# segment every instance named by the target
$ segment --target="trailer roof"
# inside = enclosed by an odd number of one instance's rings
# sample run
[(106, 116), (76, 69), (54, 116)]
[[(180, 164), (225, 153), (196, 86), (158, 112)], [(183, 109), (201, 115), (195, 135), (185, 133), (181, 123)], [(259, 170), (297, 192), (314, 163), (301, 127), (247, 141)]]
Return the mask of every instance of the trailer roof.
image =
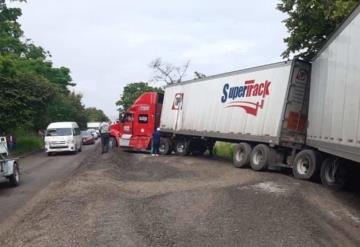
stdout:
[(346, 19), (340, 24), (338, 28), (336, 28), (334, 32), (330, 35), (329, 36), (328, 40), (318, 52), (311, 60), (311, 62), (312, 62), (318, 58), (326, 48), (330, 47), (329, 46), (342, 32), (355, 18), (360, 12), (360, 2), (352, 11)]
[(284, 66), (289, 65), (291, 65), (292, 61), (293, 60), (289, 60), (287, 61), (279, 62), (265, 65), (253, 67), (245, 68), (245, 69), (228, 72), (214, 75), (208, 76), (204, 78), (190, 80), (165, 86), (165, 88), (181, 85), (188, 84), (196, 82), (199, 82), (212, 79), (221, 78), (227, 76), (235, 75), (240, 74), (257, 71), (260, 70), (275, 68)]

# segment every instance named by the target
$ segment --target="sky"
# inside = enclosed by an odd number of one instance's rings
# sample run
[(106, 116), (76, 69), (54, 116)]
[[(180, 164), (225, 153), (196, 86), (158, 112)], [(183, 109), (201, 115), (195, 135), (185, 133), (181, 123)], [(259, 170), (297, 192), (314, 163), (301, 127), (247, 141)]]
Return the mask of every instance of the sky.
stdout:
[[(77, 84), (72, 90), (83, 94), (83, 102), (86, 107), (96, 107), (103, 110), (113, 121), (117, 115), (115, 102), (119, 99), (125, 85), (132, 82), (149, 82), (153, 77), (154, 73), (149, 67), (150, 62), (159, 56), (165, 61), (177, 65), (184, 64), (187, 60), (191, 61), (186, 79), (192, 79), (194, 70), (210, 76), (211, 75), (281, 61), (281, 54), (285, 47), (283, 40), (288, 34), (282, 20), (287, 17), (276, 9), (276, 4), (281, 0), (254, 0), (250, 1), (228, 0), (219, 1), (209, 0), (140, 0), (134, 1), (114, 0), (91, 1), (87, 0), (28, 0), (28, 2), (19, 4), (23, 11), (20, 21), (26, 37), (32, 39), (35, 44), (43, 47), (50, 52), (55, 66), (64, 66), (70, 68), (73, 81)], [(151, 85), (162, 86), (162, 84), (151, 82)]]

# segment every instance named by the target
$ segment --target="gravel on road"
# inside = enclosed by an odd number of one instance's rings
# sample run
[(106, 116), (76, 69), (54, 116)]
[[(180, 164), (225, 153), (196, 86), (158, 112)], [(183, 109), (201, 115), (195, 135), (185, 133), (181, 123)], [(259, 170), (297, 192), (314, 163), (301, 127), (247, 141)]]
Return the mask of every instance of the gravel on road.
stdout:
[(229, 162), (203, 157), (184, 157), (168, 156), (152, 157), (145, 153), (124, 152), (116, 150), (104, 155), (98, 149), (89, 155), (73, 173), (72, 176), (53, 184), (44, 190), (23, 207), (21, 217), (16, 221), (0, 225), (0, 246), (198, 246), (360, 246), (360, 198), (357, 192), (342, 191), (338, 192), (331, 191), (318, 184), (296, 180), (285, 173), (262, 172), (258, 173), (247, 169), (236, 169)]

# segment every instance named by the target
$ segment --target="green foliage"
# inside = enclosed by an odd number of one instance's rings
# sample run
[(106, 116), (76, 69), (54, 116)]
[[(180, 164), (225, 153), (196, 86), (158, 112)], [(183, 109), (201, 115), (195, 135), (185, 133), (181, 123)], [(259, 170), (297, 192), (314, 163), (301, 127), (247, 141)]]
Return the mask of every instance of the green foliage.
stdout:
[[(50, 122), (61, 121), (77, 121), (81, 128), (85, 128), (88, 121), (88, 116), (81, 102), (82, 96), (69, 91), (68, 87), (76, 85), (72, 81), (69, 69), (65, 67), (55, 68), (50, 60), (51, 55), (41, 47), (32, 43), (29, 39), (25, 40), (18, 19), (21, 15), (21, 10), (18, 8), (8, 8), (4, 0), (0, 0), (0, 112), (0, 131), (10, 132), (16, 129), (36, 130), (45, 129)], [(93, 110), (103, 117), (104, 113)], [(21, 131), (21, 136), (28, 136)]]
[[(44, 113), (48, 103), (55, 94), (56, 88), (52, 85), (42, 78), (31, 75), (20, 74), (13, 77), (0, 77), (0, 120), (0, 128), (4, 130), (14, 129), (23, 126), (31, 128), (37, 127), (35, 125), (36, 119)], [(7, 67), (11, 74), (16, 72), (11, 72), (12, 68)], [(2, 61), (0, 58), (0, 72), (1, 70)]]
[(30, 129), (19, 128), (14, 131), (14, 134), (16, 138), (16, 149), (10, 153), (14, 156), (21, 154), (40, 150), (44, 147), (44, 143), (43, 138), (35, 133)]
[(228, 160), (232, 160), (233, 152), (233, 150), (234, 144), (230, 143), (220, 142), (216, 142), (215, 146), (213, 151), (215, 155), (221, 158), (227, 159)]
[(281, 0), (281, 4), (278, 4), (277, 9), (289, 15), (289, 17), (283, 21), (291, 35), (284, 40), (288, 47), (282, 54), (283, 58), (288, 58), (291, 54), (295, 54), (299, 57), (309, 61), (323, 46), (329, 37), (340, 24), (349, 14), (360, 0)]
[(130, 83), (124, 87), (124, 90), (119, 101), (116, 102), (116, 105), (119, 106), (119, 110), (121, 111), (126, 110), (130, 107), (139, 96), (145, 92), (156, 92), (163, 93), (163, 89), (161, 88), (153, 87), (148, 85), (148, 83), (142, 82), (139, 82), (135, 83)]
[(102, 110), (94, 108), (95, 107), (90, 107), (85, 109), (85, 114), (88, 122), (105, 122), (109, 121), (109, 119), (104, 113)]

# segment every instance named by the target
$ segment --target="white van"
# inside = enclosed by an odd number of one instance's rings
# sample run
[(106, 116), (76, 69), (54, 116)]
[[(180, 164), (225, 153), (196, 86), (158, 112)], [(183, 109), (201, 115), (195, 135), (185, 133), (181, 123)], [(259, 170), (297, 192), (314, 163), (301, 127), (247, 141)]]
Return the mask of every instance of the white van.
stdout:
[(65, 152), (69, 151), (74, 153), (81, 152), (82, 148), (82, 139), (80, 133), (79, 125), (75, 122), (57, 122), (55, 123), (51, 123), (47, 128), (45, 139), (45, 152), (49, 155), (56, 152)]

